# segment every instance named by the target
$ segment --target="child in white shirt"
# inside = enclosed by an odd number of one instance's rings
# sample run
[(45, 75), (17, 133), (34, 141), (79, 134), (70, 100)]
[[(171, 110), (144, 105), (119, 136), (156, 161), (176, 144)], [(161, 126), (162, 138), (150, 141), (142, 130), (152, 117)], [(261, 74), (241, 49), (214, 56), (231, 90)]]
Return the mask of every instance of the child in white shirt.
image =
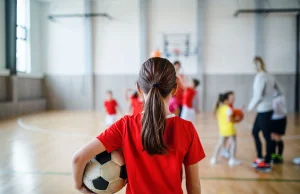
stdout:
[[(275, 164), (279, 164), (283, 162), (283, 158), (282, 155), (284, 147), (284, 143), (282, 139), (282, 137), (285, 133), (286, 129), (287, 121), (286, 115), (287, 113), (285, 101), (285, 98), (282, 94), (275, 97), (272, 104), (273, 105), (272, 126), (271, 136), (272, 140), (272, 150), (271, 161)], [(278, 149), (277, 151), (276, 153), (276, 149)]]

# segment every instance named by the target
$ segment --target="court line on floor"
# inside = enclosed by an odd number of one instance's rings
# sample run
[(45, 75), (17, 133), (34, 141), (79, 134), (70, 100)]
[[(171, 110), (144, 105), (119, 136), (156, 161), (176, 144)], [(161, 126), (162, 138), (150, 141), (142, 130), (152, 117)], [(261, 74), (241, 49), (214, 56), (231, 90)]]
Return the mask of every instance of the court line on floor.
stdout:
[(60, 132), (47, 129), (44, 129), (39, 127), (28, 125), (23, 122), (22, 118), (18, 118), (17, 123), (20, 127), (28, 131), (44, 133), (45, 134), (58, 135), (62, 136), (66, 136), (71, 137), (69, 136), (78, 137), (95, 137), (90, 134), (92, 133), (84, 134), (86, 133), (66, 132)]
[(256, 182), (300, 182), (300, 179), (284, 179), (268, 178), (246, 178), (236, 177), (238, 178), (230, 177), (200, 177), (201, 180), (212, 180), (229, 181), (239, 181)]
[[(95, 136), (91, 135), (92, 132), (87, 134), (83, 133), (79, 133), (73, 132), (72, 133), (68, 132), (59, 132), (34, 126), (28, 125), (24, 123), (21, 117), (17, 120), (18, 125), (22, 128), (28, 131), (38, 132), (46, 134), (58, 135), (62, 136), (66, 136), (71, 137), (69, 136), (78, 137), (89, 137), (93, 138)], [(218, 133), (214, 133), (208, 136), (200, 136), (201, 139), (205, 139), (218, 138)], [(300, 139), (300, 134), (298, 135), (285, 136), (282, 138), (287, 140), (290, 139)], [(239, 139), (247, 139), (251, 138), (252, 140), (252, 136), (248, 136), (250, 137), (239, 137)]]
[[(201, 180), (209, 180), (228, 181), (238, 181), (257, 182), (300, 182), (300, 179), (287, 179), (269, 178), (252, 178), (234, 177), (200, 177)], [(0, 174), (24, 174), (39, 175), (43, 175), (65, 176), (70, 176), (73, 174), (70, 172), (60, 172), (42, 171), (24, 171), (6, 170), (0, 170)]]
[[(219, 137), (217, 133), (216, 134), (208, 135), (203, 136), (199, 135), (200, 139), (214, 139)], [(283, 139), (286, 140), (300, 139), (300, 134), (295, 135), (283, 136)], [(253, 138), (251, 134), (248, 135), (250, 136), (238, 136), (238, 139), (250, 139), (252, 140)]]
[(70, 172), (59, 172), (43, 171), (24, 171), (8, 170), (0, 170), (0, 174), (24, 174), (41, 175), (47, 175), (64, 176), (70, 176), (73, 174)]

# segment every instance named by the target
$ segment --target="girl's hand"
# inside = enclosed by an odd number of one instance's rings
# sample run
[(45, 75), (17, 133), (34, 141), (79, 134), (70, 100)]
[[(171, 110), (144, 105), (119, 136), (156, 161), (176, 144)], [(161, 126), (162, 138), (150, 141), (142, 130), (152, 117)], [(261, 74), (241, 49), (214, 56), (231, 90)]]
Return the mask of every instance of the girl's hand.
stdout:
[(84, 194), (95, 194), (83, 185), (82, 187), (78, 189), (78, 191)]

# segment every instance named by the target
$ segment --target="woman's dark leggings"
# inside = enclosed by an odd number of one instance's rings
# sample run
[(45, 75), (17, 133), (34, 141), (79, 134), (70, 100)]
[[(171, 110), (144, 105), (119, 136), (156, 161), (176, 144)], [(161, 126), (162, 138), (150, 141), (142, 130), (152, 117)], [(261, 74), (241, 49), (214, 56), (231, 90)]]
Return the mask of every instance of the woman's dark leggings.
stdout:
[(271, 124), (271, 119), (273, 112), (274, 111), (268, 111), (270, 112), (259, 113), (257, 114), (253, 128), (252, 134), (254, 138), (256, 146), (257, 156), (259, 158), (263, 158), (262, 153), (261, 142), (259, 137), (259, 133), (261, 129), (266, 143), (266, 152), (265, 161), (266, 163), (270, 163), (272, 149), (271, 130), (272, 125)]

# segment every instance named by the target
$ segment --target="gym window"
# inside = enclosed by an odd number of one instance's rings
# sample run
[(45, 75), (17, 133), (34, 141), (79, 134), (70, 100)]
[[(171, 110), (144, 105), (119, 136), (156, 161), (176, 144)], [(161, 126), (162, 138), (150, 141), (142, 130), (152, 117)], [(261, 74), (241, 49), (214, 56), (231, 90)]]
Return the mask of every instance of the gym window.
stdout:
[(31, 71), (30, 60), (30, 36), (29, 38), (30, 23), (29, 0), (17, 0), (17, 16), (16, 43), (16, 49), (17, 67), (17, 71), (22, 72), (28, 73)]

